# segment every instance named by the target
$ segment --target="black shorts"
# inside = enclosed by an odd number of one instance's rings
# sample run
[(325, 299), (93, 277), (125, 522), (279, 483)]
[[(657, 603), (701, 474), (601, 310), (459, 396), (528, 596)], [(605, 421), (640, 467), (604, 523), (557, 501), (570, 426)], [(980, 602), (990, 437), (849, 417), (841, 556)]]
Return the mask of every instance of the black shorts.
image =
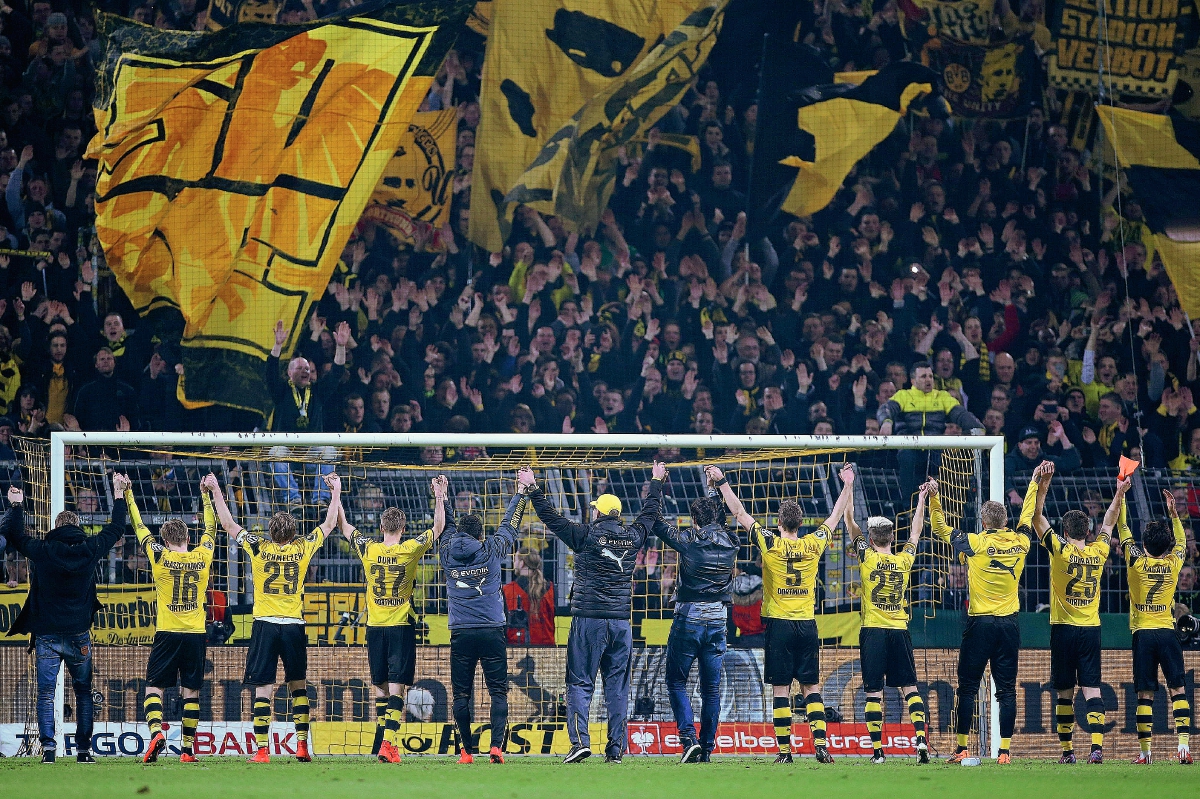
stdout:
[(415, 669), (415, 626), (410, 623), (405, 625), (368, 627), (366, 636), (371, 684), (378, 686), (384, 686), (389, 683), (398, 683), (409, 687), (413, 684)]
[(820, 682), (819, 665), (820, 643), (815, 620), (791, 620), (764, 618), (765, 631), (764, 676), (765, 682), (773, 686), (790, 686), (793, 680), (803, 685), (813, 685)]
[(968, 616), (961, 643), (957, 673), (960, 690), (977, 691), (985, 670), (990, 664), (992, 677), (996, 684), (997, 692), (1015, 691), (1020, 645), (1020, 631), (1016, 614), (1005, 616)]
[(147, 665), (147, 684), (155, 688), (166, 689), (175, 687), (178, 682), (183, 688), (199, 691), (203, 686), (207, 637), (206, 633), (193, 633), (157, 631)]
[(1160, 666), (1168, 687), (1180, 687), (1184, 685), (1185, 671), (1182, 647), (1173, 629), (1152, 629), (1133, 631), (1133, 672), (1136, 692), (1155, 691), (1159, 688), (1158, 673)]
[(276, 682), (278, 660), (282, 658), (286, 682), (305, 680), (307, 670), (307, 638), (304, 624), (281, 624), (255, 619), (253, 624), (243, 684), (254, 686), (272, 685)]
[(1076, 687), (1099, 688), (1101, 684), (1101, 626), (1083, 627), (1064, 624), (1051, 624), (1050, 629), (1051, 675), (1054, 690), (1068, 690)]
[(894, 629), (865, 627), (860, 629), (860, 660), (864, 691), (870, 693), (880, 692), (885, 687), (898, 688), (917, 685), (914, 655), (910, 636), (907, 629)]

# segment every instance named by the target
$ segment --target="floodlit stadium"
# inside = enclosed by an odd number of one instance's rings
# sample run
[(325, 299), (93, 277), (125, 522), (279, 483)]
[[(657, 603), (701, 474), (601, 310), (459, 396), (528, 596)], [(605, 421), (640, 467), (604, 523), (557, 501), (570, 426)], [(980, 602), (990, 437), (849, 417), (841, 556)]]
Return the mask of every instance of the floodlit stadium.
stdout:
[(1192, 4), (1047, 4), (1031, 0), (402, 0), (18, 1), (0, 6), (0, 530), (0, 786), (84, 796), (249, 790), (277, 796), (318, 785), (332, 796), (402, 783), (430, 795), (549, 795), (576, 766), (601, 790), (671, 794), (785, 789), (979, 792), (1176, 790), (1189, 778), (1200, 649), (1198, 373), (1200, 135), (1200, 20)]

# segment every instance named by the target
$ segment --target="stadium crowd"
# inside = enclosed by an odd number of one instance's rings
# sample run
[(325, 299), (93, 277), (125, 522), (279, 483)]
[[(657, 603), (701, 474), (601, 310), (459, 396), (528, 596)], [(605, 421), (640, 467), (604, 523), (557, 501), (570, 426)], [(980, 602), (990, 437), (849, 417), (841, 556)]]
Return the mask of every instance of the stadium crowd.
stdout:
[[(439, 74), (424, 107), (459, 109), (454, 200), (442, 230), (420, 230), (415, 244), (402, 243), (369, 222), (360, 225), (305, 329), (293, 361), (267, 360), (263, 372), (277, 403), (270, 430), (320, 432), (955, 434), (982, 430), (1007, 437), (1009, 500), (1019, 506), (1024, 478), (1044, 458), (1060, 473), (1115, 465), (1123, 454), (1189, 476), (1200, 469), (1200, 414), (1196, 409), (1197, 343), (1162, 264), (1149, 247), (1137, 197), (1120, 197), (1097, 172), (1097, 155), (1072, 149), (1053, 90), (1022, 119), (1006, 123), (911, 117), (853, 171), (833, 204), (809, 219), (782, 219), (751, 241), (745, 193), (756, 133), (756, 83), (711, 67), (638, 151), (625, 153), (616, 191), (597, 231), (569, 232), (559, 219), (520, 207), (504, 251), (488, 254), (467, 240), (484, 41), (464, 37)], [(45, 436), (52, 430), (251, 430), (262, 420), (232, 409), (185, 410), (175, 396), (182, 369), (177, 343), (139, 318), (105, 269), (93, 227), (95, 165), (81, 157), (95, 130), (90, 104), (99, 49), (93, 10), (116, 11), (161, 28), (202, 29), (206, 12), (193, 1), (125, 3), (0, 2), (0, 245), (0, 456), (12, 456), (9, 435)], [(837, 71), (869, 68), (915, 56), (899, 29), (895, 0), (868, 11), (832, 0), (814, 3), (806, 38)], [(299, 23), (349, 4), (287, 0), (280, 21)], [(482, 448), (430, 448), (417, 455), (426, 465), (480, 456)], [(660, 133), (696, 136), (699, 170), (686, 153), (663, 144)], [(997, 0), (996, 26), (1027, 26), (1025, 10)], [(1195, 600), (1195, 571), (1190, 565), (1180, 589)], [(638, 565), (655, 573), (654, 555), (646, 553)], [(659, 452), (669, 462), (688, 453)]]

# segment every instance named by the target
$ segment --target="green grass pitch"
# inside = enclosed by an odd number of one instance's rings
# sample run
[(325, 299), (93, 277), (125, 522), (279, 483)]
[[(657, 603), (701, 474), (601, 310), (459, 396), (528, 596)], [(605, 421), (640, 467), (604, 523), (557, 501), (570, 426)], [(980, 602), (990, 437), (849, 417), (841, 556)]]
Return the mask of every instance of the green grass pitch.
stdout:
[(280, 757), (267, 766), (250, 765), (240, 759), (211, 757), (189, 766), (169, 758), (149, 767), (132, 758), (114, 758), (84, 767), (67, 760), (45, 767), (32, 758), (0, 760), (0, 782), (4, 796), (20, 797), (53, 795), (58, 798), (161, 797), (200, 799), (211, 797), (305, 797), (369, 799), (400, 794), (427, 799), (446, 797), (457, 799), (532, 799), (595, 796), (706, 799), (710, 797), (775, 796), (812, 792), (817, 796), (878, 796), (884, 799), (939, 796), (988, 797), (1058, 796), (1125, 797), (1150, 793), (1157, 795), (1187, 795), (1196, 790), (1196, 770), (1168, 760), (1147, 768), (1116, 761), (1099, 766), (1060, 766), (1049, 761), (1018, 760), (1006, 768), (987, 762), (975, 768), (936, 763), (919, 767), (914, 760), (897, 758), (877, 767), (859, 758), (840, 758), (832, 765), (818, 766), (812, 758), (802, 758), (790, 766), (773, 764), (766, 759), (726, 758), (707, 765), (679, 766), (672, 757), (627, 757), (622, 765), (604, 764), (598, 757), (577, 765), (565, 766), (556, 759), (514, 757), (500, 767), (478, 758), (473, 766), (459, 766), (451, 758), (409, 757), (400, 765), (381, 764), (365, 758), (320, 758), (308, 765)]

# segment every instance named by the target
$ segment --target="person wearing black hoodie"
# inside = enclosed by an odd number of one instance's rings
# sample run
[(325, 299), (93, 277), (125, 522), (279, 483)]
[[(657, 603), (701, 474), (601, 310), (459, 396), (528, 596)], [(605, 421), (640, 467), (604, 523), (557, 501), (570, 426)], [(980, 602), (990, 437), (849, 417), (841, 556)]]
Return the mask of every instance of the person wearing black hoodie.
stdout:
[(472, 764), (476, 745), (471, 732), (472, 719), (471, 704), (476, 666), (481, 665), (491, 702), (490, 725), (491, 744), (489, 755), (492, 763), (503, 763), (503, 750), (507, 735), (508, 691), (506, 616), (502, 587), (503, 561), (517, 549), (518, 533), (527, 500), (522, 492), (510, 499), (500, 527), (485, 540), (482, 517), (474, 513), (461, 515), (455, 522), (452, 495), (447, 492), (445, 503), (445, 531), (438, 551), (447, 590), (450, 639), (450, 662), (454, 721), (460, 739), (461, 753), (459, 763)]
[(123, 493), (130, 484), (128, 476), (113, 473), (113, 510), (110, 522), (95, 537), (86, 535), (75, 512), (63, 511), (57, 515), (53, 529), (41, 540), (26, 536), (22, 491), (14, 486), (8, 490), (9, 509), (0, 520), (0, 535), (8, 540), (10, 547), (30, 560), (33, 566), (28, 597), (7, 635), (29, 634), (37, 660), (37, 716), (44, 763), (54, 763), (57, 746), (55, 736), (54, 697), (60, 665), (65, 662), (71, 677), (76, 700), (76, 732), (77, 762), (95, 763), (90, 751), (93, 725), (92, 668), (90, 630), (95, 612), (102, 609), (96, 595), (95, 566), (124, 534), (127, 509)]

